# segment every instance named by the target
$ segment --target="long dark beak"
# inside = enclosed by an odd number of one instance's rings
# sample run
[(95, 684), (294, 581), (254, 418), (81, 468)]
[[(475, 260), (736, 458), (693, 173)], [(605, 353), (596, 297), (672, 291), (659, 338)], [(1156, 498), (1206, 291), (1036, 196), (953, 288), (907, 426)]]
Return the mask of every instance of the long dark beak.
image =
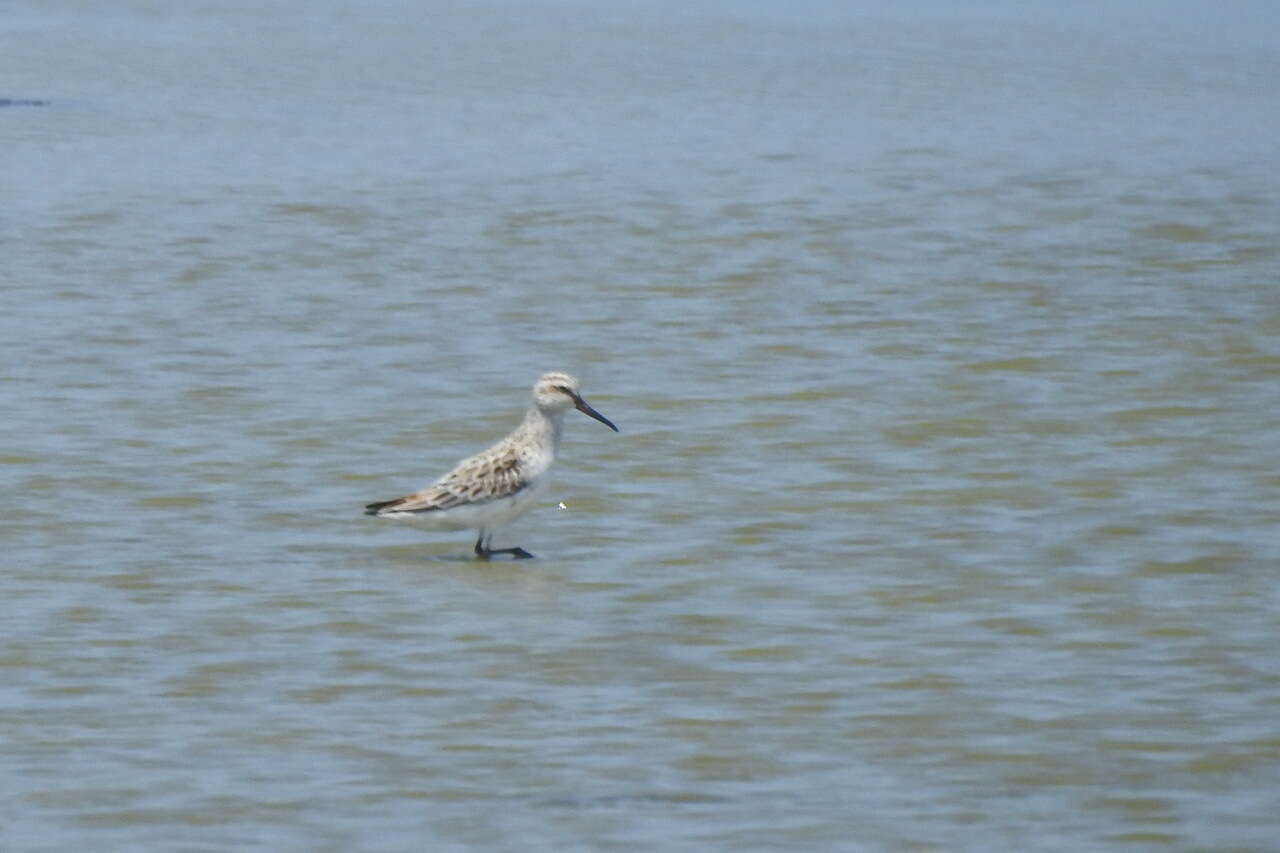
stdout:
[(613, 423), (590, 406), (584, 399), (577, 395), (574, 395), (575, 408), (579, 411), (606, 425), (615, 432), (619, 432), (618, 428)]

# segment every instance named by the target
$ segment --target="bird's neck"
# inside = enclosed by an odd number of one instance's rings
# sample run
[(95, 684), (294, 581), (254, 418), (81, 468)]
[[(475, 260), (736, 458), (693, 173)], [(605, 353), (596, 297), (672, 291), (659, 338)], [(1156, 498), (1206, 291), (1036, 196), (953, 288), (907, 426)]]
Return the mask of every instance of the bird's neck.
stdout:
[(527, 412), (521, 426), (521, 430), (540, 443), (549, 447), (553, 453), (557, 450), (560, 440), (564, 412), (547, 412), (534, 405)]

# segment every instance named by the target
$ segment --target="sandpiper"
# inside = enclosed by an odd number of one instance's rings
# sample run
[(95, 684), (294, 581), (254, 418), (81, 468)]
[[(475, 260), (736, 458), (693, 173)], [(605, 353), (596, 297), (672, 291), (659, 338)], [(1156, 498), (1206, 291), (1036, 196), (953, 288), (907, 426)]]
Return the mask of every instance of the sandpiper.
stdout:
[(559, 444), (564, 414), (573, 407), (618, 432), (618, 427), (594, 409), (580, 396), (578, 380), (566, 373), (550, 372), (540, 377), (533, 387), (533, 401), (521, 424), (510, 434), (487, 450), (458, 462), (454, 469), (424, 489), (401, 498), (366, 504), (367, 515), (417, 523), (427, 528), (445, 530), (475, 528), (480, 532), (474, 548), (477, 558), (487, 560), (492, 554), (510, 554), (517, 559), (534, 556), (520, 547), (491, 549), (492, 531), (529, 511), (545, 484)]

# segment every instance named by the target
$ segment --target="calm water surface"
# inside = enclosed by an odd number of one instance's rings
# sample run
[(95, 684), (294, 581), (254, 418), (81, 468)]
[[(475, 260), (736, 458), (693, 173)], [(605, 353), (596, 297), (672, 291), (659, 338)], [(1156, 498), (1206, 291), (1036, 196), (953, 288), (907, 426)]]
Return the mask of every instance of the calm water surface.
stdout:
[[(1266, 851), (1280, 832), (1280, 201), (1277, 12), (1272, 4), (1122, 3), (1069, 13), (1056, 4), (576, 3), (173, 3), (16, 0), (0, 23), (0, 250), (0, 485), (6, 498), (0, 521), (0, 848), (16, 851), (809, 850)], [(475, 565), (468, 534), (430, 534), (363, 518), (361, 503), (412, 490), (514, 425), (537, 373), (571, 369), (621, 434), (576, 417), (548, 503), (506, 536), (541, 559)]]

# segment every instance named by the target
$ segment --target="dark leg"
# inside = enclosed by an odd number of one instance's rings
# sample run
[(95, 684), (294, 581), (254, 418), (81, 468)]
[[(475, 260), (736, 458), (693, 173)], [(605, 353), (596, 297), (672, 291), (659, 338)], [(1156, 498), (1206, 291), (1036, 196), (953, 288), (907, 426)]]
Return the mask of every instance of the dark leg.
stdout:
[(516, 559), (525, 559), (534, 558), (534, 555), (520, 547), (514, 547), (512, 548), (487, 550), (486, 554), (490, 555), (495, 554), (510, 554)]
[(489, 561), (491, 555), (500, 554), (510, 554), (515, 559), (525, 559), (534, 558), (532, 554), (519, 547), (500, 549), (492, 549), (488, 546), (491, 544), (492, 534), (487, 535), (485, 530), (481, 529), (474, 548), (477, 559)]

